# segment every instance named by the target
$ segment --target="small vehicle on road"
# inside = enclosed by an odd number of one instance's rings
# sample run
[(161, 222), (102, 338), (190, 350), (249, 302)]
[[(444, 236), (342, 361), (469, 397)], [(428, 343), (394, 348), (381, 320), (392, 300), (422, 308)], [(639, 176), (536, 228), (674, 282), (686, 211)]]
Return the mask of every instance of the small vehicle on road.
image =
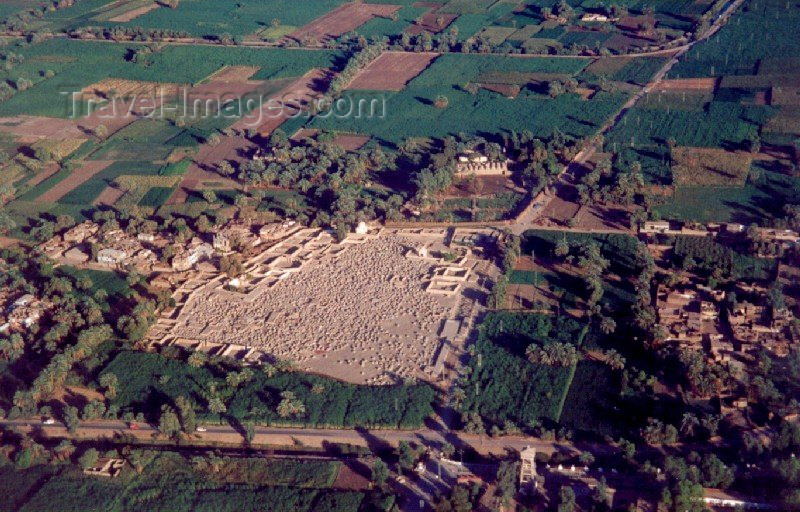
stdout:
[(128, 424), (128, 428), (131, 430), (139, 430), (139, 426), (137, 423), (131, 422)]
[(196, 432), (201, 432), (199, 433), (206, 432), (207, 432), (207, 428), (200, 426), (199, 425), (196, 429)]
[(56, 420), (52, 418), (46, 418), (42, 420), (42, 424), (47, 425), (54, 425), (56, 422)]

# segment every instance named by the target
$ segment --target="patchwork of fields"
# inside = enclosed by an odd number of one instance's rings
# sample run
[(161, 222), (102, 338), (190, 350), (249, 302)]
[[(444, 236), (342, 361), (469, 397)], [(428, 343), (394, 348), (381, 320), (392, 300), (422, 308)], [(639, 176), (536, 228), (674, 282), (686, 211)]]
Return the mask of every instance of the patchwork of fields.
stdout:
[[(476, 55), (443, 54), (399, 92), (348, 92), (344, 95), (356, 106), (360, 100), (377, 100), (379, 104), (385, 104), (385, 117), (354, 116), (311, 120), (311, 127), (371, 134), (383, 143), (396, 144), (409, 137), (437, 137), (459, 133), (492, 133), (528, 130), (539, 136), (550, 136), (555, 127), (567, 134), (581, 136), (593, 133), (626, 99), (625, 94), (600, 92), (587, 101), (577, 94), (565, 94), (553, 100), (539, 82), (576, 75), (590, 63), (590, 59), (522, 58)], [(495, 81), (518, 82), (520, 93), (513, 99), (482, 88), (473, 94), (466, 89), (468, 83), (479, 83), (490, 74)], [(437, 108), (434, 104), (438, 96), (447, 97), (447, 108)]]
[[(141, 43), (109, 44), (89, 41), (48, 39), (35, 43), (13, 42), (2, 75), (13, 91), (0, 104), (0, 116), (13, 120), (22, 115), (38, 116), (25, 121), (45, 134), (45, 117), (63, 119), (58, 132), (91, 140), (69, 158), (75, 160), (72, 170), (106, 160), (114, 164), (68, 186), (62, 184), (73, 172), (49, 168), (16, 176), (21, 210), (36, 211), (57, 208), (84, 209), (121, 200), (156, 208), (172, 197), (176, 180), (158, 178), (168, 161), (196, 151), (210, 136), (235, 124), (224, 118), (158, 122), (103, 121), (95, 116), (76, 124), (69, 119), (72, 106), (62, 93), (72, 90), (92, 90), (98, 99), (115, 94), (127, 97), (161, 84), (192, 86), (197, 96), (222, 91), (271, 96), (311, 70), (342, 70), (348, 53), (335, 49), (263, 48), (210, 45), (160, 45), (153, 51)], [(798, 15), (779, 0), (757, 0), (710, 40), (698, 45), (671, 71), (669, 80), (646, 96), (607, 137), (606, 148), (618, 152), (624, 149), (640, 163), (645, 177), (652, 184), (677, 186), (677, 190), (655, 207), (666, 216), (753, 219), (768, 214), (755, 203), (771, 189), (792, 179), (775, 165), (761, 172), (739, 164), (732, 182), (693, 174), (692, 165), (681, 179), (678, 157), (670, 164), (668, 144), (688, 148), (723, 148), (712, 154), (723, 160), (756, 138), (778, 144), (797, 136), (798, 102), (792, 87), (800, 66), (800, 48), (790, 36), (778, 38), (787, 59), (777, 64), (773, 47), (751, 41), (754, 31), (780, 33), (788, 28), (777, 17)], [(440, 137), (462, 133), (482, 135), (527, 131), (535, 136), (548, 137), (556, 130), (576, 138), (591, 135), (666, 62), (666, 58), (524, 58), (495, 55), (406, 53), (412, 61), (383, 62), (390, 54), (384, 55), (358, 76), (343, 96), (354, 108), (349, 115), (290, 119), (281, 127), (290, 134), (301, 128), (340, 132), (393, 149), (412, 137)], [(676, 0), (655, 3), (623, 2), (618, 6), (626, 9), (615, 23), (596, 21), (563, 25), (549, 17), (556, 2), (498, 0), (421, 3), (410, 0), (375, 1), (346, 17), (351, 8), (343, 0), (301, 1), (270, 0), (251, 5), (225, 0), (183, 0), (174, 9), (139, 0), (114, 3), (86, 0), (73, 7), (49, 12), (38, 22), (56, 30), (124, 26), (182, 31), (193, 37), (256, 37), (268, 33), (322, 40), (342, 35), (330, 26), (347, 18), (348, 29), (368, 38), (416, 37), (425, 32), (522, 49), (527, 45), (600, 47), (653, 25), (664, 30), (687, 30), (709, 4)], [(717, 211), (696, 212), (693, 197), (713, 185)], [(549, 82), (579, 79), (581, 88), (555, 96), (547, 93)], [(568, 1), (575, 16), (602, 14), (593, 3)], [(358, 116), (364, 106), (379, 105), (379, 116)], [(24, 129), (13, 124), (1, 127), (17, 138)], [(99, 127), (112, 132), (98, 141), (91, 136)], [(502, 210), (513, 209), (519, 198), (505, 198)], [(138, 176), (148, 184), (122, 189)], [(452, 211), (464, 209), (458, 199), (450, 199)], [(25, 7), (24, 2), (7, 3), (5, 10)], [(278, 125), (258, 129), (266, 136)]]

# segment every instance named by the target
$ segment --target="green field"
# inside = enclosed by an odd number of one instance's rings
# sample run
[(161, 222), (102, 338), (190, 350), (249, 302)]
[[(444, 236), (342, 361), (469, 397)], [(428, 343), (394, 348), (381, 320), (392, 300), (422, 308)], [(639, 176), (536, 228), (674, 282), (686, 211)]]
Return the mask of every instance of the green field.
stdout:
[(159, 166), (147, 161), (116, 161), (58, 200), (59, 203), (65, 204), (90, 205), (100, 194), (106, 187), (112, 183), (115, 178), (125, 175), (148, 175), (153, 176), (158, 174)]
[[(384, 143), (396, 144), (411, 136), (440, 137), (461, 132), (470, 133), (492, 133), (528, 130), (539, 136), (550, 136), (555, 127), (569, 135), (584, 136), (594, 132), (607, 117), (624, 102), (626, 95), (600, 92), (587, 102), (575, 94), (564, 94), (553, 100), (538, 89), (524, 88), (518, 97), (513, 99), (481, 89), (474, 96), (464, 89), (465, 84), (487, 73), (541, 73), (576, 74), (589, 63), (589, 59), (564, 59), (548, 58), (526, 59), (497, 56), (445, 54), (432, 63), (430, 67), (399, 93), (359, 91), (347, 91), (346, 97), (351, 98), (354, 115), (336, 115), (312, 120), (311, 127), (373, 135)], [(379, 106), (374, 112), (385, 115), (368, 117), (367, 100), (376, 99)], [(432, 104), (439, 94), (449, 99), (448, 108), (437, 108)], [(362, 116), (358, 118), (358, 104), (363, 99)]]
[[(773, 59), (779, 56), (782, 63), (800, 57), (800, 40), (797, 36), (796, 30), (800, 20), (800, 12), (795, 1), (773, 0), (753, 0), (736, 12), (726, 26), (709, 40), (693, 47), (669, 73), (668, 78), (682, 78), (733, 75), (751, 75), (757, 73), (761, 59)], [(780, 65), (780, 71), (786, 70), (785, 65)]]
[(92, 284), (91, 288), (92, 292), (99, 290), (105, 290), (110, 296), (119, 295), (126, 295), (132, 291), (124, 277), (113, 271), (106, 271), (87, 269), (79, 269), (65, 265), (59, 266), (59, 271), (73, 278), (77, 279), (86, 278), (90, 279)]
[(171, 195), (174, 189), (167, 187), (152, 187), (147, 191), (142, 199), (138, 203), (139, 206), (153, 207), (156, 208), (162, 205)]
[(401, 8), (397, 13), (397, 20), (379, 17), (373, 18), (362, 25), (355, 30), (356, 33), (365, 37), (379, 39), (383, 37), (396, 36), (402, 34), (405, 29), (409, 27), (415, 20), (428, 11), (428, 8), (409, 5)]
[(273, 20), (279, 20), (281, 25), (302, 26), (327, 13), (342, 4), (345, 0), (261, 0), (257, 2), (241, 2), (234, 0), (182, 0), (176, 9), (159, 8), (142, 15), (127, 23), (105, 22), (99, 25), (110, 27), (116, 26), (141, 27), (147, 30), (162, 29), (184, 31), (194, 37), (227, 35), (242, 36), (255, 33), (260, 29), (270, 26)]
[(601, 362), (585, 360), (578, 362), (574, 376), (565, 400), (565, 404), (560, 417), (560, 423), (568, 428), (603, 435), (618, 435), (617, 428), (621, 422), (608, 412), (614, 407), (615, 399), (619, 392), (618, 379), (609, 367)]
[(703, 112), (675, 109), (634, 107), (609, 134), (607, 141), (619, 144), (618, 149), (624, 145), (661, 145), (666, 143), (668, 139), (673, 138), (678, 146), (718, 147), (725, 145), (737, 147), (749, 138), (773, 114), (773, 110), (768, 106), (742, 105), (737, 103), (713, 100)]
[[(129, 60), (129, 52), (140, 47), (136, 44), (105, 44), (73, 40), (51, 39), (40, 43), (9, 48), (24, 57), (24, 61), (9, 70), (0, 71), (0, 78), (13, 82), (20, 78), (30, 79), (35, 84), (28, 89), (19, 92), (0, 104), (0, 115), (7, 116), (26, 114), (56, 117), (68, 117), (74, 114), (66, 93), (79, 91), (87, 86), (109, 77), (166, 83), (193, 84), (199, 82), (226, 65), (238, 65), (257, 66), (261, 68), (253, 78), (266, 80), (300, 76), (313, 68), (336, 67), (341, 55), (338, 51), (312, 50), (262, 49), (214, 46), (167, 46), (159, 52), (133, 62)], [(55, 75), (49, 79), (43, 76), (48, 69)]]
[(782, 208), (785, 203), (795, 204), (800, 201), (800, 179), (769, 170), (762, 169), (757, 180), (748, 182), (742, 187), (679, 187), (672, 199), (655, 208), (664, 218), (694, 220), (701, 222), (735, 222), (747, 225), (753, 222), (761, 222), (765, 219), (777, 219), (783, 216)]

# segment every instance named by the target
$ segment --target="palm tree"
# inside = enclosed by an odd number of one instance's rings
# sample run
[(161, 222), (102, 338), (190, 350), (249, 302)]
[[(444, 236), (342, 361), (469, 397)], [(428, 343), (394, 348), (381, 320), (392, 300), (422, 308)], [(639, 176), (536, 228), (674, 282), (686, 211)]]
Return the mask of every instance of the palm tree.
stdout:
[(285, 391), (280, 394), (282, 399), (277, 408), (278, 415), (283, 418), (286, 418), (292, 416), (300, 416), (305, 414), (305, 406), (300, 400), (296, 399), (295, 394), (290, 391)]
[(600, 323), (600, 327), (601, 331), (605, 334), (609, 334), (613, 333), (616, 329), (616, 323), (612, 318), (608, 317), (603, 317)]
[(213, 414), (221, 414), (227, 411), (227, 408), (222, 400), (218, 396), (214, 396), (209, 399), (208, 407), (209, 411)]

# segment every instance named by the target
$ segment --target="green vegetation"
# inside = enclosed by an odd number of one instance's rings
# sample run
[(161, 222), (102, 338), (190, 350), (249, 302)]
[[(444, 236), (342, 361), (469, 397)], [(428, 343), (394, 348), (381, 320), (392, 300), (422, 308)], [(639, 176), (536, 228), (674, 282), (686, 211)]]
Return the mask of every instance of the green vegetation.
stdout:
[(540, 425), (543, 420), (559, 421), (569, 388), (575, 373), (575, 365), (564, 367), (530, 363), (525, 356), (526, 349), (532, 344), (543, 346), (556, 342), (581, 344), (581, 325), (574, 321), (561, 317), (552, 322), (549, 316), (526, 314), (492, 313), (483, 322), (470, 364), (471, 370), (462, 385), (464, 397), (460, 409), (467, 418), (474, 412), (492, 424), (502, 426), (508, 422), (527, 429)]
[(602, 362), (583, 360), (578, 363), (568, 392), (565, 398), (564, 406), (558, 422), (568, 428), (578, 431), (590, 432), (602, 435), (618, 435), (619, 425), (624, 422), (612, 420), (610, 413), (615, 405), (619, 390), (619, 379), (608, 366)]
[(687, 266), (706, 275), (720, 275), (736, 279), (749, 279), (766, 280), (770, 279), (777, 265), (776, 260), (758, 258), (746, 255), (712, 239), (703, 237), (677, 236), (674, 243), (673, 256), (674, 262), (679, 266)]
[[(534, 136), (545, 137), (552, 135), (554, 127), (569, 135), (580, 136), (591, 134), (625, 101), (625, 94), (599, 92), (588, 102), (576, 94), (564, 94), (554, 99), (547, 95), (547, 91), (524, 83), (521, 93), (513, 99), (482, 89), (471, 93), (464, 88), (468, 83), (479, 81), (479, 77), (487, 73), (539, 73), (576, 74), (590, 61), (582, 59), (525, 59), (480, 55), (443, 54), (402, 91), (395, 93), (372, 93), (357, 91), (345, 91), (345, 97), (351, 98), (354, 108), (361, 108), (362, 116), (315, 118), (309, 123), (312, 127), (371, 134), (384, 143), (398, 144), (409, 137), (438, 137), (460, 133), (491, 133), (529, 130)], [(439, 96), (449, 99), (447, 108), (435, 108), (434, 103)], [(369, 104), (374, 99), (376, 104), (374, 116), (368, 116)]]
[(66, 204), (89, 205), (99, 196), (101, 192), (117, 178), (126, 175), (139, 175), (154, 176), (158, 174), (158, 166), (149, 162), (139, 161), (116, 161), (73, 190), (63, 196), (58, 202)]
[(634, 107), (612, 131), (609, 135), (607, 143), (617, 144), (618, 149), (625, 145), (644, 146), (657, 146), (665, 144), (670, 139), (674, 139), (679, 146), (717, 147), (722, 146), (737, 147), (756, 133), (760, 125), (765, 124), (772, 111), (769, 107), (750, 105), (741, 105), (729, 102), (714, 101), (709, 104), (704, 112), (690, 111), (679, 109), (650, 108)]
[(58, 464), (49, 466), (35, 465), (28, 469), (0, 468), (3, 484), (8, 489), (4, 496), (4, 504), (10, 504), (9, 512), (47, 512), (51, 511), (84, 512), (124, 512), (143, 509), (175, 512), (216, 511), (271, 511), (358, 512), (369, 504), (364, 492), (342, 491), (331, 489), (339, 467), (339, 462), (318, 461), (220, 458), (210, 454), (189, 459), (175, 453), (134, 450), (125, 456), (130, 464), (119, 477), (112, 479), (84, 476), (78, 468)]
[(403, 6), (397, 13), (397, 19), (378, 17), (371, 19), (355, 30), (356, 34), (369, 38), (379, 38), (387, 36), (399, 35), (418, 18), (428, 11), (428, 8), (409, 5), (410, 6)]
[(88, 279), (91, 283), (90, 291), (93, 293), (103, 289), (109, 296), (125, 296), (131, 293), (132, 289), (124, 277), (113, 271), (107, 271), (88, 269), (79, 269), (67, 265), (63, 265), (58, 267), (60, 272), (76, 280), (83, 279)]
[(628, 61), (625, 66), (611, 75), (611, 80), (621, 81), (641, 85), (645, 85), (654, 74), (669, 60), (665, 58), (652, 58), (638, 58)]
[(145, 194), (143, 198), (138, 203), (139, 206), (144, 206), (157, 208), (163, 204), (170, 197), (174, 190), (174, 188), (166, 187), (151, 187)]
[[(694, 47), (670, 72), (669, 78), (683, 78), (734, 75), (752, 75), (765, 70), (774, 69), (774, 63), (780, 62), (777, 67), (780, 72), (787, 72), (786, 63), (800, 57), (800, 42), (796, 33), (796, 28), (800, 22), (800, 13), (795, 2), (779, 0), (756, 0), (747, 3), (735, 13), (729, 23), (709, 40)], [(767, 33), (770, 37), (758, 37)]]
[(161, 7), (136, 18), (129, 23), (106, 22), (101, 25), (108, 27), (141, 27), (147, 30), (164, 30), (183, 31), (195, 37), (228, 35), (241, 36), (254, 33), (278, 19), (281, 25), (302, 26), (323, 15), (342, 4), (344, 0), (264, 0), (246, 3), (229, 0), (181, 0), (175, 9)]
[[(334, 67), (341, 55), (338, 51), (204, 46), (165, 45), (159, 52), (148, 52), (138, 56), (137, 51), (145, 47), (140, 44), (105, 44), (69, 39), (50, 39), (36, 44), (10, 46), (9, 51), (22, 55), (21, 61), (0, 72), (0, 77), (12, 83), (22, 78), (32, 80), (33, 86), (18, 92), (0, 104), (0, 115), (42, 115), (54, 117), (69, 117), (73, 110), (68, 98), (59, 92), (76, 91), (106, 78), (114, 78), (194, 85), (226, 65), (260, 66), (255, 79), (275, 79), (301, 76), (312, 68)], [(54, 72), (49, 78), (41, 73), (45, 68)]]
[[(426, 385), (394, 386), (359, 386), (298, 372), (277, 372), (271, 376), (255, 368), (247, 381), (233, 387), (226, 384), (227, 374), (235, 368), (224, 362), (197, 367), (157, 354), (122, 350), (100, 373), (113, 373), (119, 378), (120, 389), (112, 404), (118, 406), (122, 412), (144, 413), (155, 422), (163, 402), (171, 403), (180, 396), (188, 398), (201, 417), (211, 420), (220, 419), (219, 413), (209, 411), (209, 403), (215, 395), (209, 391), (212, 387), (226, 405), (227, 416), (241, 422), (253, 422), (261, 424), (302, 425), (321, 427), (348, 427), (357, 426), (411, 428), (419, 427), (432, 410), (433, 390)], [(280, 417), (278, 410), (281, 394), (286, 391), (292, 392), (305, 406), (305, 415), (295, 418)]]

